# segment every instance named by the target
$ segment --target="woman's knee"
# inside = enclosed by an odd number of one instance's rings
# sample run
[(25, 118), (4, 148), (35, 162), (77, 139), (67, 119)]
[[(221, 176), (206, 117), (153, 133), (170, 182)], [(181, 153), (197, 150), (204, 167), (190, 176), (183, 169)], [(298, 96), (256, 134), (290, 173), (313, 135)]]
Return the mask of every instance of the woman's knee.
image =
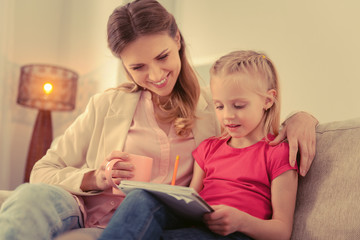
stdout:
[(71, 212), (75, 212), (79, 211), (77, 202), (70, 193), (59, 187), (54, 186), (46, 184), (31, 184), (27, 183), (21, 185), (15, 189), (13, 193), (3, 204), (3, 212), (12, 209), (21, 209), (26, 212), (51, 212), (56, 213)]
[[(14, 190), (13, 194), (3, 203), (0, 215), (11, 220), (12, 227), (25, 222), (31, 222), (35, 226), (37, 226), (37, 230), (34, 234), (40, 234), (42, 236), (49, 236), (49, 234), (53, 237), (60, 233), (74, 228), (78, 228), (82, 226), (82, 222), (81, 213), (77, 202), (70, 193), (59, 187), (43, 184), (23, 184)], [(30, 232), (34, 230), (28, 227), (24, 231)], [(28, 238), (35, 239), (32, 235)], [(37, 238), (38, 239), (46, 239), (41, 237)]]
[(33, 184), (25, 183), (16, 188), (12, 196), (18, 201), (25, 201), (29, 204), (32, 202), (37, 203), (47, 201), (53, 201), (59, 199), (67, 198), (71, 197), (71, 194), (59, 187), (54, 186), (46, 184), (38, 183), (40, 184)]

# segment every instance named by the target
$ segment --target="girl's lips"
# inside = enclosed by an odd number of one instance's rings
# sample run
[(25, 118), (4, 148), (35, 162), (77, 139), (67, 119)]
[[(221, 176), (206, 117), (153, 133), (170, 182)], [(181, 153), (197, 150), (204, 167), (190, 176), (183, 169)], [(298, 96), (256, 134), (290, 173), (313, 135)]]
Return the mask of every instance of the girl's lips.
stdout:
[(229, 131), (234, 131), (242, 125), (230, 124), (232, 125), (225, 125), (227, 129), (231, 130)]
[(227, 124), (226, 127), (238, 127), (242, 125), (236, 124)]

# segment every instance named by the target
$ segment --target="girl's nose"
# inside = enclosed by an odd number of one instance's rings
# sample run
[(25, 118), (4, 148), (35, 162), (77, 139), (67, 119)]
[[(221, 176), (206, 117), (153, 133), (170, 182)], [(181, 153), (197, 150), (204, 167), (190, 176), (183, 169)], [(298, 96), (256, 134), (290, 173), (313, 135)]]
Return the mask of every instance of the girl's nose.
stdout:
[(226, 108), (225, 106), (224, 110), (223, 115), (224, 113), (223, 117), (224, 115), (224, 119), (230, 119), (234, 118), (234, 113), (232, 109), (230, 108)]

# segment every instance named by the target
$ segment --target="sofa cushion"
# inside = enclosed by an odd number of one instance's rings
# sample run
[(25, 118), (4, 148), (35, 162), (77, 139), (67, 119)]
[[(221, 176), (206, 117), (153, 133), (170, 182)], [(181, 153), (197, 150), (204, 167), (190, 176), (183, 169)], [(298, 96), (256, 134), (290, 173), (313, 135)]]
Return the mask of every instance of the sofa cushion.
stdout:
[(360, 190), (359, 186), (360, 180), (360, 118), (345, 121), (320, 124), (317, 128), (317, 149), (315, 158), (311, 167), (306, 177), (299, 179), (299, 186), (294, 221), (294, 225), (292, 239), (360, 239)]

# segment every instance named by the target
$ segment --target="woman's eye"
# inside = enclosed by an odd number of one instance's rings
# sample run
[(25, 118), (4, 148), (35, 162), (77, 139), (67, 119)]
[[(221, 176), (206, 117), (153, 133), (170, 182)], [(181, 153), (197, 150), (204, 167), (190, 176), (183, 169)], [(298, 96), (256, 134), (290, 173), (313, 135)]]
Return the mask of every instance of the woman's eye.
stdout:
[(159, 56), (158, 60), (163, 60), (167, 58), (169, 54), (163, 54), (165, 55)]
[(130, 68), (135, 71), (141, 69), (143, 67), (141, 66), (138, 66)]

